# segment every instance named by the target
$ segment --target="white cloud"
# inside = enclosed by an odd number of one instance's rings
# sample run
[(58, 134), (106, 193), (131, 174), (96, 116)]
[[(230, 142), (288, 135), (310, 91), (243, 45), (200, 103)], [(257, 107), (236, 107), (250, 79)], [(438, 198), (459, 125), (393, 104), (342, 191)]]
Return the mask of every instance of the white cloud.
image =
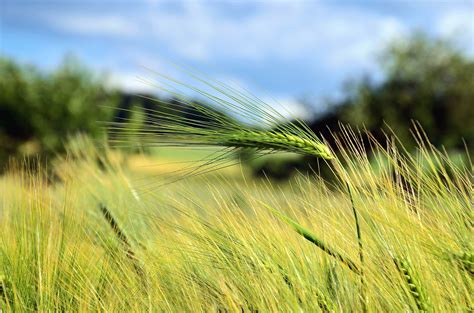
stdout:
[(452, 38), (456, 38), (462, 43), (467, 44), (466, 49), (469, 53), (474, 54), (474, 5), (469, 8), (462, 10), (451, 10), (444, 13), (440, 16), (437, 30), (438, 34), (444, 37)]
[(441, 35), (448, 36), (454, 35), (459, 33), (464, 32), (470, 33), (471, 37), (473, 35), (474, 27), (474, 10), (452, 10), (454, 11), (449, 11), (442, 15), (439, 21), (438, 26), (438, 31)]
[(407, 33), (407, 28), (398, 20), (392, 17), (383, 17), (379, 18), (366, 20), (363, 26), (353, 28), (353, 32), (349, 34), (347, 33), (343, 34), (338, 38), (338, 42), (334, 43), (332, 51), (328, 56), (329, 63), (333, 68), (342, 70), (346, 68), (352, 69), (351, 63), (360, 66), (368, 66), (372, 64), (376, 53), (380, 48), (384, 46), (392, 40), (401, 37)]
[(296, 119), (294, 118), (303, 119), (307, 119), (311, 118), (312, 112), (309, 112), (307, 107), (306, 107), (300, 102), (296, 100), (292, 97), (282, 96), (278, 96), (274, 97), (268, 98), (263, 98), (263, 101), (285, 119)]
[(49, 16), (45, 18), (47, 23), (64, 31), (82, 35), (100, 35), (120, 37), (130, 36), (134, 36), (138, 34), (137, 24), (118, 15), (108, 15), (106, 14), (98, 16), (77, 14), (66, 14), (64, 15), (60, 14), (53, 17)]
[(278, 3), (265, 3), (252, 12), (240, 18), (230, 18), (209, 6), (192, 2), (180, 13), (155, 15), (153, 19), (152, 34), (159, 40), (164, 42), (186, 57), (193, 59), (209, 60), (216, 57), (238, 58), (258, 61), (266, 58), (301, 59), (325, 64), (336, 69), (367, 62), (382, 43), (401, 33), (405, 30), (402, 22), (391, 16), (383, 16), (359, 10), (340, 9), (334, 10), (326, 5), (312, 2)]
[[(268, 62), (268, 60), (307, 64), (309, 70), (322, 67), (331, 72), (352, 73), (356, 70), (372, 70), (375, 53), (388, 42), (393, 39), (407, 34), (411, 27), (402, 17), (370, 10), (363, 6), (358, 8), (321, 2), (303, 1), (272, 1), (252, 2), (249, 9), (236, 14), (231, 11), (240, 4), (233, 2), (219, 6), (206, 1), (184, 1), (171, 9), (167, 1), (151, 0), (143, 8), (134, 13), (113, 11), (106, 13), (93, 15), (89, 12), (81, 14), (56, 14), (48, 21), (58, 28), (68, 32), (89, 35), (133, 37), (136, 51), (147, 50), (147, 54), (157, 54), (164, 50), (184, 62), (194, 61), (212, 63), (214, 59), (247, 61), (252, 63)], [(473, 50), (474, 27), (472, 10), (453, 10), (441, 13), (433, 23), (438, 27), (437, 32), (443, 36), (457, 32), (462, 34)], [(142, 59), (137, 59), (137, 63), (148, 64)]]
[(116, 88), (129, 93), (138, 94), (142, 93), (147, 94), (157, 94), (158, 88), (151, 84), (144, 81), (145, 79), (142, 74), (129, 72), (122, 73), (114, 73), (108, 76), (106, 83), (107, 86), (111, 88)]
[(152, 3), (148, 12), (144, 10), (135, 15), (113, 15), (109, 13), (93, 15), (89, 12), (83, 15), (73, 14), (56, 15), (49, 19), (49, 23), (65, 31), (86, 35), (133, 36), (167, 49), (190, 60), (209, 61), (215, 58), (236, 58), (252, 61), (261, 61), (267, 58), (278, 58), (286, 60), (302, 59), (319, 64), (324, 64), (335, 69), (366, 63), (381, 43), (404, 30), (402, 22), (391, 16), (375, 14), (359, 9), (335, 8), (319, 2), (300, 1), (294, 2), (257, 2), (253, 9), (240, 16), (229, 14), (233, 6), (228, 6), (225, 10), (219, 9), (208, 2), (194, 1), (180, 2), (180, 8), (172, 10), (166, 6), (166, 2), (157, 1)]

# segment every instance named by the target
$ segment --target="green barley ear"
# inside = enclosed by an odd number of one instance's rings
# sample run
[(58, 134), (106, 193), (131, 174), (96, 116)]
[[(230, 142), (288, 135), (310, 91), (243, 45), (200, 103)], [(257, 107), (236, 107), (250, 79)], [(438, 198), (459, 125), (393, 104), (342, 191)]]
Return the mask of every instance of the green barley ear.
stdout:
[(408, 288), (409, 292), (416, 304), (417, 309), (421, 312), (429, 312), (430, 305), (429, 304), (429, 300), (421, 284), (418, 280), (415, 275), (412, 267), (408, 259), (404, 258), (392, 257), (393, 260), (397, 268), (406, 284)]
[[(267, 104), (249, 93), (222, 83), (210, 80), (206, 81), (191, 73), (186, 73), (196, 81), (196, 85), (182, 83), (159, 73), (155, 73), (158, 77), (158, 84), (151, 82), (158, 89), (172, 96), (172, 101), (156, 100), (156, 107), (144, 110), (145, 115), (144, 122), (140, 125), (133, 123), (127, 123), (127, 118), (108, 124), (111, 141), (117, 146), (122, 146), (128, 143), (126, 129), (132, 131), (134, 135), (141, 140), (143, 147), (169, 146), (186, 148), (221, 147), (224, 152), (220, 156), (212, 158), (205, 166), (212, 167), (228, 158), (230, 151), (243, 148), (256, 150), (260, 154), (283, 152), (290, 152), (305, 155), (309, 155), (328, 160), (334, 158), (333, 154), (327, 145), (300, 119), (283, 114), (273, 106)], [(200, 95), (206, 104), (190, 100), (184, 95), (188, 92)], [(125, 110), (124, 115), (131, 113)], [(203, 85), (202, 89), (198, 88), (199, 85)]]
[(242, 130), (223, 136), (221, 143), (223, 146), (238, 147), (248, 147), (263, 150), (291, 152), (308, 155), (312, 155), (318, 157), (326, 159), (332, 159), (334, 158), (331, 152), (327, 146), (321, 142), (313, 138), (305, 138), (289, 132), (286, 133), (282, 131), (268, 131)]
[(360, 276), (361, 272), (359, 268), (354, 262), (326, 244), (310, 231), (299, 224), (285, 215), (266, 204), (262, 203), (272, 214), (280, 219), (290, 226), (299, 234), (322, 250), (327, 254), (333, 257), (349, 268), (349, 269)]
[(125, 233), (121, 228), (116, 220), (108, 208), (105, 205), (101, 204), (99, 206), (100, 211), (114, 233), (121, 243), (124, 249), (125, 254), (132, 264), (134, 270), (141, 281), (146, 292), (147, 289), (147, 280), (145, 272), (134, 250), (128, 237)]

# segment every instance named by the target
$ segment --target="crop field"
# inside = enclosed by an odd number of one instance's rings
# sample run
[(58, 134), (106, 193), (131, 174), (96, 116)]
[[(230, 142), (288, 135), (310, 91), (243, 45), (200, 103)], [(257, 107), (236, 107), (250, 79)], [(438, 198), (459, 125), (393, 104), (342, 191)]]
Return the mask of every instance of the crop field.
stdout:
[(253, 178), (239, 165), (226, 169), (170, 182), (169, 168), (163, 164), (151, 170), (151, 164), (161, 163), (143, 156), (127, 157), (109, 149), (97, 149), (83, 137), (70, 146), (69, 156), (55, 162), (49, 169), (30, 171), (27, 166), (15, 163), (1, 180), (0, 240), (1, 310), (6, 311), (191, 311), (195, 312), (344, 311), (468, 311), (473, 309), (472, 198), (472, 167), (461, 166), (443, 154), (422, 145), (416, 158), (378, 148), (378, 157), (370, 159), (356, 148), (356, 139), (343, 155), (342, 166), (335, 164), (335, 173), (347, 183), (325, 181), (314, 176), (298, 174), (285, 184)]
[[(391, 135), (385, 146), (371, 136), (344, 126), (330, 138), (320, 139), (302, 121), (286, 118), (273, 108), (245, 94), (220, 85), (210, 85), (217, 95), (200, 92), (232, 114), (225, 115), (212, 108), (183, 100), (166, 110), (148, 112), (147, 117), (108, 124), (109, 141), (100, 143), (81, 136), (71, 140), (63, 154), (43, 168), (32, 161), (13, 161), (0, 181), (0, 307), (2, 311), (225, 312), (399, 312), (404, 311), (437, 312), (469, 312), (473, 310), (473, 168), (468, 148), (464, 154), (451, 154), (434, 148), (421, 130), (414, 132), (418, 147), (410, 153)], [(250, 150), (253, 159), (300, 155), (312, 157), (318, 161), (317, 166), (306, 171), (298, 171), (286, 181), (275, 181), (269, 177), (252, 175), (242, 158)], [(138, 142), (144, 149), (133, 152), (117, 148), (136, 147)], [(189, 115), (169, 113), (181, 110)]]

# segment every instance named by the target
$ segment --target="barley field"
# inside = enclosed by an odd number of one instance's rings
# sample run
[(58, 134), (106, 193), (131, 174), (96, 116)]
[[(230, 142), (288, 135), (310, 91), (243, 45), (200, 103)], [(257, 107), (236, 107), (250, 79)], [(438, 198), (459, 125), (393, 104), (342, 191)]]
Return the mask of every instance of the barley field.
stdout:
[(293, 313), (334, 312), (352, 313), (445, 312), (474, 313), (474, 0), (435, 1), (225, 0), (0, 0), (0, 313), (45, 312)]
[[(214, 93), (190, 87), (221, 107), (228, 115), (183, 98), (168, 111), (148, 112), (146, 123), (137, 123), (137, 119), (108, 123), (109, 139), (100, 143), (81, 136), (69, 140), (66, 151), (44, 167), (32, 161), (13, 160), (0, 181), (0, 307), (2, 311), (213, 312), (468, 312), (473, 311), (473, 167), (469, 153), (451, 154), (433, 147), (419, 127), (412, 133), (418, 144), (415, 150), (407, 151), (394, 134), (388, 134), (385, 146), (369, 134), (343, 125), (331, 138), (319, 138), (301, 121), (285, 117), (275, 108), (230, 87), (204, 81)], [(299, 171), (286, 181), (253, 176), (237, 152), (248, 151), (254, 152), (255, 159), (284, 154), (309, 156), (318, 159), (318, 166), (307, 171)], [(206, 120), (170, 113), (190, 106)], [(119, 148), (137, 147), (137, 143), (148, 150), (127, 151)]]
[(329, 182), (312, 175), (298, 174), (286, 183), (274, 183), (270, 180), (252, 178), (241, 165), (169, 182), (175, 177), (173, 165), (138, 155), (131, 159), (111, 149), (99, 148), (85, 138), (76, 139), (70, 146), (68, 156), (58, 160), (49, 168), (32, 171), (22, 162), (13, 163), (1, 180), (0, 241), (1, 311), (104, 311), (241, 312), (424, 311), (428, 312), (469, 311), (473, 309), (472, 184), (472, 165), (462, 165), (425, 144), (420, 145), (417, 156), (403, 155), (396, 150), (378, 147), (375, 156), (370, 158), (357, 148), (357, 135), (348, 133), (350, 142), (338, 163), (333, 163), (337, 181)]

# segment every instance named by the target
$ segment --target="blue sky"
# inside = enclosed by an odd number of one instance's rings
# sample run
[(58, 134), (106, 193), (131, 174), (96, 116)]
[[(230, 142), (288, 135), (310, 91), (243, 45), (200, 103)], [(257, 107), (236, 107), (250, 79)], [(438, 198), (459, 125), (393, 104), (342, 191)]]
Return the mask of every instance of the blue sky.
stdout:
[(47, 0), (0, 0), (0, 49), (2, 54), (49, 69), (57, 65), (66, 53), (71, 52), (92, 69), (109, 72), (111, 83), (131, 91), (144, 91), (151, 88), (135, 79), (148, 73), (142, 66), (181, 78), (169, 65), (169, 61), (195, 67), (219, 80), (232, 82), (255, 92), (288, 103), (300, 97), (320, 98), (337, 95), (346, 81), (366, 73), (377, 75), (377, 68), (374, 61), (381, 48), (392, 39), (402, 37), (415, 29), (422, 30), (434, 36), (448, 36), (454, 38), (469, 54), (474, 55), (474, 1), (349, 1), (173, 1)]

